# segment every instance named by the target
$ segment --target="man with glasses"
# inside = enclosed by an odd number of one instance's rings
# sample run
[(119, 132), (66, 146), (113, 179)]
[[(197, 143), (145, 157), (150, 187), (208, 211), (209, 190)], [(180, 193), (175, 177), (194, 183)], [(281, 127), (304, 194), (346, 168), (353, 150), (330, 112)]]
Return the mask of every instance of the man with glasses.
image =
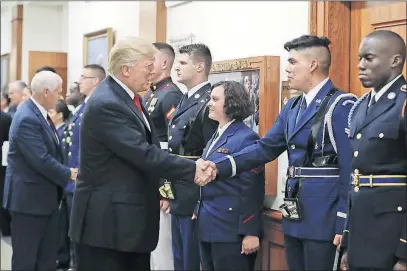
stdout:
[[(79, 135), (82, 115), (85, 109), (86, 103), (93, 92), (100, 83), (100, 82), (104, 80), (106, 76), (105, 70), (102, 66), (95, 64), (85, 65), (82, 71), (82, 73), (78, 82), (80, 93), (86, 97), (83, 103), (75, 108), (70, 119), (68, 121), (63, 136), (62, 142), (65, 158), (64, 160), (66, 165), (75, 165), (74, 169), (79, 167), (79, 155), (80, 137)], [(67, 250), (62, 249), (63, 251), (67, 251), (63, 257), (63, 255), (59, 255), (60, 262), (58, 263), (58, 267), (64, 269), (68, 267), (72, 269), (69, 270), (75, 269), (75, 263), (73, 250), (73, 246), (71, 244), (71, 248)], [(72, 205), (72, 201), (75, 188), (74, 183), (69, 183), (65, 188), (65, 194), (68, 216), (68, 222), (70, 217)], [(68, 236), (68, 227), (66, 227), (63, 232), (64, 236)], [(68, 238), (66, 242), (70, 242)]]

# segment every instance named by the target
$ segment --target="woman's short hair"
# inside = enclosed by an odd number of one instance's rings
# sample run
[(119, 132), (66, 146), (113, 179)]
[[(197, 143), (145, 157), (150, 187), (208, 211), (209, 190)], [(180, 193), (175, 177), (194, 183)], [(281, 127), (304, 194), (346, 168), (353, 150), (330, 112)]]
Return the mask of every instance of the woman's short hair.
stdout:
[(251, 100), (249, 94), (241, 83), (233, 81), (221, 81), (216, 83), (212, 86), (212, 90), (217, 87), (222, 86), (224, 89), (225, 102), (224, 107), (224, 111), (227, 117), (231, 120), (235, 119), (237, 121), (241, 121), (245, 119), (254, 113), (254, 104)]
[(63, 117), (63, 121), (66, 121), (69, 117), (71, 113), (68, 107), (64, 101), (65, 100), (58, 100), (55, 110), (57, 114), (60, 113), (62, 113)]

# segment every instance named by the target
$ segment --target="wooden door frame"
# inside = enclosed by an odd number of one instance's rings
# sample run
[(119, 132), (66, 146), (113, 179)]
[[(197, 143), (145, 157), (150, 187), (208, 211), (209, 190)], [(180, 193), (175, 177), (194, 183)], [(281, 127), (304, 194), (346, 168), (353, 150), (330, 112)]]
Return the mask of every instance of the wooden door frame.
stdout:
[(324, 36), (330, 39), (331, 43), (330, 47), (331, 51), (332, 61), (330, 71), (330, 77), (337, 87), (346, 91), (350, 91), (350, 69), (351, 59), (350, 55), (351, 41), (351, 1), (313, 1), (309, 0), (309, 34), (312, 35)]

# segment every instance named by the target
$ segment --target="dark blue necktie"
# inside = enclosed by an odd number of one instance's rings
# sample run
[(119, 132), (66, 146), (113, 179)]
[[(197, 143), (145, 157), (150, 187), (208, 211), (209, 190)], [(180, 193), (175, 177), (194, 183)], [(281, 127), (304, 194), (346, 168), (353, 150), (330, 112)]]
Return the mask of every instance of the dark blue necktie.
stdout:
[(298, 114), (297, 115), (296, 122), (296, 126), (297, 124), (301, 118), (305, 111), (307, 107), (306, 99), (303, 97), (301, 101), (301, 102)]

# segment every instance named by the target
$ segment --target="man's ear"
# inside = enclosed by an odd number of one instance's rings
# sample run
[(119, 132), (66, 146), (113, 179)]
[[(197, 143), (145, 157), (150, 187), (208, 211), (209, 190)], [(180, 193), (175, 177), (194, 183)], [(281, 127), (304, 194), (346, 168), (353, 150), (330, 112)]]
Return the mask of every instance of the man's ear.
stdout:
[(168, 60), (165, 59), (162, 64), (161, 67), (162, 69), (166, 69), (168, 65)]
[(200, 73), (204, 71), (205, 70), (205, 66), (204, 62), (198, 62), (197, 65), (197, 71)]
[(392, 56), (392, 60), (391, 67), (394, 68), (402, 64), (403, 64), (403, 57), (399, 54), (394, 55)]
[(125, 66), (121, 66), (120, 69), (120, 70), (123, 75), (123, 76), (127, 77), (131, 76), (130, 75), (129, 67)]
[(310, 63), (310, 73), (314, 72), (318, 66), (319, 64), (317, 60), (312, 60)]

